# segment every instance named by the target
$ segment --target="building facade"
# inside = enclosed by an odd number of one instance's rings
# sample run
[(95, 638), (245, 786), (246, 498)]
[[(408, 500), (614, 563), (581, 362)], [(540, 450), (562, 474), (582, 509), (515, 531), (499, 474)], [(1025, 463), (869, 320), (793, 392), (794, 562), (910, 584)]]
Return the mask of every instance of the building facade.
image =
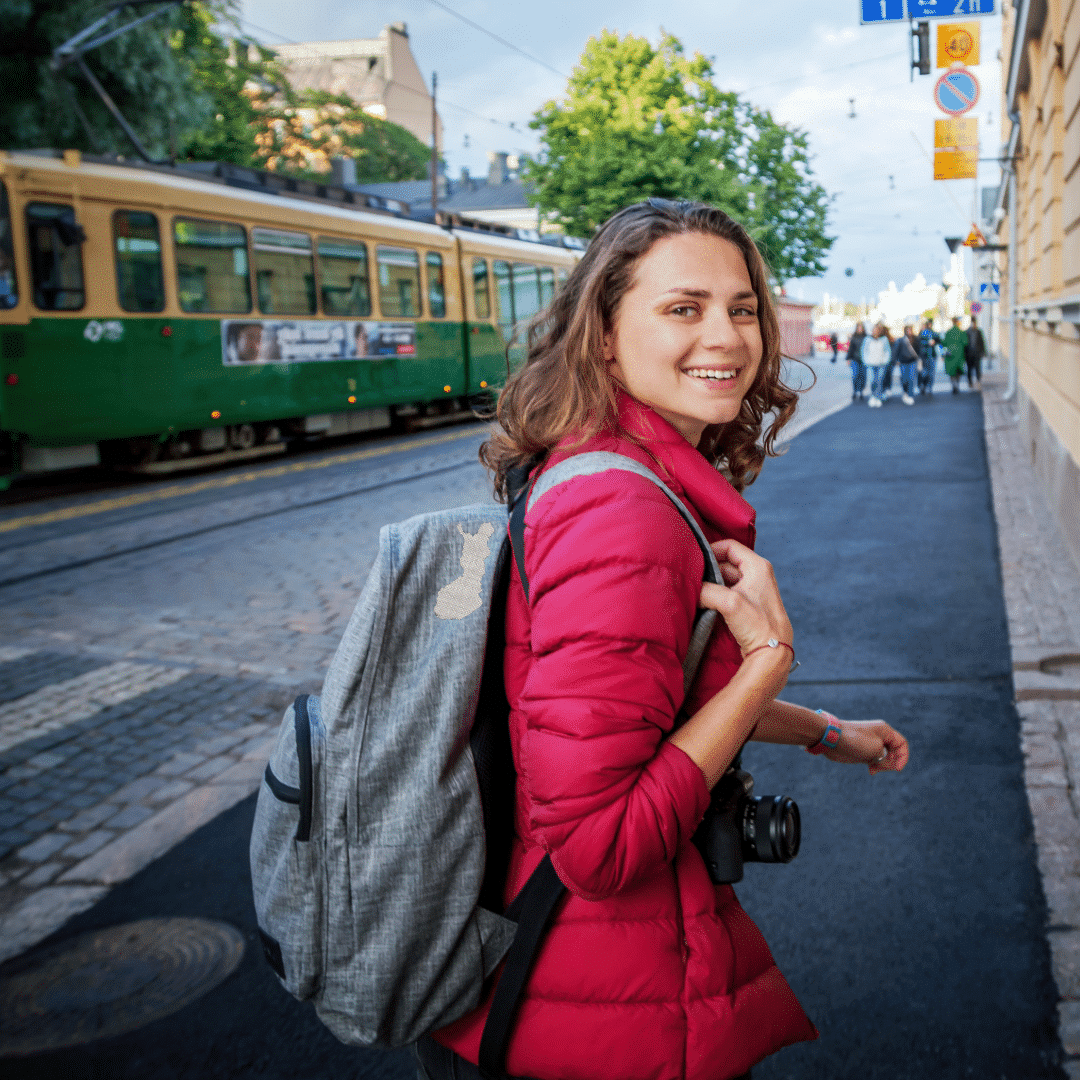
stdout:
[[(401, 125), (430, 147), (432, 128), (432, 101), (430, 91), (411, 52), (406, 23), (395, 23), (384, 28), (377, 38), (278, 45), (274, 49), (286, 70), (290, 83), (298, 90), (312, 89), (347, 95), (371, 115)], [(442, 124), (436, 114), (435, 122), (438, 145), (442, 147)]]
[[(1015, 333), (1016, 401), (1037, 475), (1073, 555), (1080, 563), (1080, 0), (1005, 0), (1003, 13), (1004, 173), (997, 209), (997, 241), (1014, 249), (1000, 254), (1002, 345)], [(1016, 305), (1014, 326), (1007, 324), (1012, 298)], [(1015, 282), (1009, 282), (1010, 264), (1015, 267)]]

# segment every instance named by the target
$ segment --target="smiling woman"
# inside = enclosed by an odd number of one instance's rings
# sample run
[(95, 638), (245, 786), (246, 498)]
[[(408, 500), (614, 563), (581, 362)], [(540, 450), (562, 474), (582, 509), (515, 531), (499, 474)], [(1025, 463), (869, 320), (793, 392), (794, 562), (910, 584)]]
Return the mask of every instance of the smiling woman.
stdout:
[[(738, 492), (755, 478), (798, 397), (781, 381), (779, 329), (762, 260), (746, 231), (720, 210), (701, 204), (652, 199), (619, 212), (603, 226), (551, 305), (531, 322), (527, 362), (499, 395), (499, 431), (482, 450), (499, 492), (515, 503), (510, 531), (523, 524), (522, 576), (512, 575), (506, 603), (504, 670), (516, 780), (515, 835), (503, 901), (510, 903), (546, 855), (569, 895), (559, 905), (528, 983), (505, 1058), (508, 1075), (539, 1080), (722, 1080), (739, 1077), (770, 1052), (817, 1035), (731, 887), (742, 874), (723, 870), (699, 827), (710, 805), (725, 814), (725, 793), (745, 784), (736, 759), (749, 738), (809, 748), (875, 770), (903, 768), (908, 753), (903, 737), (881, 721), (850, 722), (776, 700), (793, 660), (793, 633), (770, 565), (754, 552), (754, 511)], [(479, 1007), (416, 1045), (426, 1080), (476, 1080), (494, 987)], [(587, 471), (554, 487), (547, 471), (563, 465)], [(700, 545), (672, 500), (679, 500), (703, 534)], [(698, 618), (699, 606), (720, 613), (712, 633)], [(703, 650), (697, 672), (688, 662), (692, 641)]]

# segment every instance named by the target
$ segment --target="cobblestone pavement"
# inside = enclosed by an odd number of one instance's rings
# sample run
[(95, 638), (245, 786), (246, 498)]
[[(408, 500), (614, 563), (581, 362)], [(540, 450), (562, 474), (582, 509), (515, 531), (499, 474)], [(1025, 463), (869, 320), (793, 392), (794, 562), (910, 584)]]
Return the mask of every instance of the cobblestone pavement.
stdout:
[(1048, 935), (1054, 975), (1060, 996), (1058, 1029), (1067, 1058), (1065, 1068), (1072, 1080), (1080, 1080), (1080, 790), (1080, 666), (1064, 667), (1057, 673), (1040, 670), (1039, 663), (1051, 657), (1080, 654), (1080, 571), (1070, 557), (1036, 481), (1013, 403), (1002, 401), (1005, 377), (999, 373), (984, 380), (984, 411), (1017, 702), (1025, 764), (1025, 779), (1038, 850), (1038, 862), (1049, 911)]
[(0, 513), (0, 577), (17, 567), (47, 571), (0, 589), (4, 618), (0, 634), (0, 961), (23, 951), (257, 787), (283, 710), (296, 693), (317, 690), (374, 555), (380, 525), (418, 512), (491, 498), (475, 454), (486, 429), (477, 427), (325, 456), (328, 466), (281, 472), (233, 485), (228, 475), (173, 484), (181, 492), (168, 500), (134, 501), (126, 494), (100, 513), (78, 516), (102, 497), (57, 500)]
[[(374, 556), (380, 526), (390, 520), (491, 497), (475, 455), (486, 428), (473, 426), (254, 469), (0, 509), (0, 794), (0, 960), (19, 954), (256, 788), (283, 710), (296, 693), (317, 690)], [(787, 439), (848, 403), (847, 366), (814, 362), (820, 382), (807, 396)]]

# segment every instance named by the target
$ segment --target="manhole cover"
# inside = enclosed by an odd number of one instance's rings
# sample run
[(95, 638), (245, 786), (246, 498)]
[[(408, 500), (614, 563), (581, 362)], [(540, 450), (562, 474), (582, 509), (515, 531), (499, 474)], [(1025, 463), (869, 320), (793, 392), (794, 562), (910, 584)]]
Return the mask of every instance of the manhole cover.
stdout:
[(244, 940), (239, 931), (226, 923), (197, 919), (169, 918), (146, 920), (83, 934), (7, 964), (0, 985), (0, 1056), (22, 1056), (67, 1047), (129, 1032), (174, 1012), (208, 992), (236, 969), (244, 954)]

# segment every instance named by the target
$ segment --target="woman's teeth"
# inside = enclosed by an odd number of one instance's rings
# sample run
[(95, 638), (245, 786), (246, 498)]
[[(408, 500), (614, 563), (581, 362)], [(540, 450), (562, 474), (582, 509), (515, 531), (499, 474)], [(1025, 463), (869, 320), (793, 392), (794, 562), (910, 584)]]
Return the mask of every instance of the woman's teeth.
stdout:
[(738, 374), (737, 370), (695, 369), (688, 369), (684, 374), (697, 378), (703, 378), (724, 381), (736, 378)]

